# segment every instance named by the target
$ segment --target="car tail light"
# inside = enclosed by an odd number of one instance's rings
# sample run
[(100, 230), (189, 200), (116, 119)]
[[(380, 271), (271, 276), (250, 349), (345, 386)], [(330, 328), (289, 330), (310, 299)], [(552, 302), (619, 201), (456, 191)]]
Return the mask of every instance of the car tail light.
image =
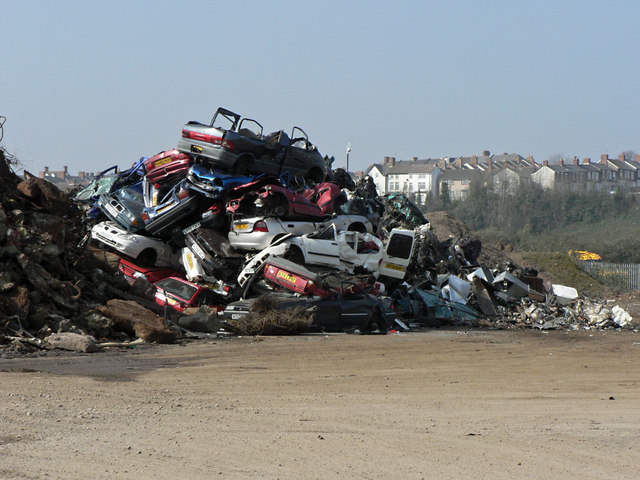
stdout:
[(161, 184), (159, 183), (155, 183), (154, 186), (154, 188), (159, 190), (161, 188)]
[(150, 218), (147, 212), (143, 212), (142, 214), (142, 218), (145, 223), (147, 223), (150, 219)]
[(255, 223), (253, 231), (256, 232), (267, 232), (269, 231), (266, 223), (267, 222), (261, 221)]
[(222, 140), (221, 144), (223, 148), (225, 148), (230, 150), (234, 150), (235, 148), (235, 147), (234, 143), (228, 140)]
[(182, 133), (183, 138), (187, 138), (217, 145), (222, 145), (222, 137), (186, 130), (183, 130)]
[(181, 200), (188, 197), (189, 195), (188, 191), (185, 189), (181, 189), (178, 194), (178, 198)]
[(224, 285), (223, 290), (227, 293), (228, 293), (232, 290), (231, 286), (227, 285)]

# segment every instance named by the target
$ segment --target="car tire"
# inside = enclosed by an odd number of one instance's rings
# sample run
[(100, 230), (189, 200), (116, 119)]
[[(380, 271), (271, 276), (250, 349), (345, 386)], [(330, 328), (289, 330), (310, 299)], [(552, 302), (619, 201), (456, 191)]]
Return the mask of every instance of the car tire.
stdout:
[(368, 325), (368, 329), (369, 333), (374, 334), (382, 334), (386, 333), (379, 310), (373, 316)]
[(251, 163), (251, 159), (245, 157), (237, 159), (232, 169), (234, 174), (241, 175), (245, 175), (249, 174)]
[(325, 176), (321, 169), (317, 168), (312, 168), (306, 173), (304, 177), (308, 184), (309, 183), (313, 183), (318, 184), (323, 182)]
[(271, 210), (271, 214), (276, 217), (283, 217), (287, 214), (289, 209), (287, 200), (284, 197), (280, 196), (275, 199), (273, 208)]

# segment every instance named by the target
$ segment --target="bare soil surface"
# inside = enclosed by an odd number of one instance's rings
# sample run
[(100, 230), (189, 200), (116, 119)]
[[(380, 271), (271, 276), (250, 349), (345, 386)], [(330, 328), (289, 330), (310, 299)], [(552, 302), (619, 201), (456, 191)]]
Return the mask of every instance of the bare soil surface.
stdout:
[(407, 334), (382, 336), (331, 335), (225, 339), (79, 355), (63, 355), (0, 360), (0, 478), (7, 479), (173, 479), (247, 478), (288, 479), (449, 479), (472, 478), (509, 479), (637, 479), (640, 460), (640, 334), (630, 331), (571, 332), (437, 330)]

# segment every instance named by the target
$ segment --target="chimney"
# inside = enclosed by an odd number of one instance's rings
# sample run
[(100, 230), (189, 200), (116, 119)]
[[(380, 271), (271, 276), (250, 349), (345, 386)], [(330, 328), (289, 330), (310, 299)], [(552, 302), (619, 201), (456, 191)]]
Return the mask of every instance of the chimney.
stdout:
[(455, 161), (455, 165), (459, 168), (462, 168), (462, 157), (457, 157)]
[(490, 155), (490, 151), (488, 150), (483, 150), (482, 155), (482, 156), (487, 157), (491, 156)]
[(640, 162), (640, 154), (636, 154), (635, 160), (639, 162)]
[(391, 167), (395, 166), (396, 160), (396, 158), (394, 157), (389, 157), (389, 163)]
[(605, 164), (603, 165), (608, 165), (608, 159), (609, 161), (608, 154), (602, 154), (601, 157), (600, 163)]
[(581, 163), (579, 163), (579, 158), (576, 156), (574, 156), (573, 160), (573, 164), (577, 166)]
[(390, 157), (386, 156), (385, 155), (383, 164), (385, 165), (389, 164), (389, 158)]
[(625, 155), (623, 154), (619, 154), (617, 158), (619, 159), (617, 160), (624, 161), (625, 161)]
[(417, 158), (419, 157), (415, 156), (411, 158), (413, 159), (412, 160), (415, 162), (419, 159)]
[(583, 159), (583, 164), (590, 165), (591, 161), (590, 157), (587, 157)]
[(472, 164), (474, 168), (477, 168), (478, 162), (478, 158), (475, 154), (472, 158)]
[[(493, 169), (493, 163), (492, 158), (489, 158), (488, 161), (488, 171), (492, 171)], [(489, 152), (487, 151), (486, 151), (487, 153)]]
[(544, 160), (543, 162), (543, 166), (548, 167), (549, 165), (549, 164), (548, 160)]
[(507, 160), (504, 160), (504, 167), (507, 168), (509, 167), (509, 164)]

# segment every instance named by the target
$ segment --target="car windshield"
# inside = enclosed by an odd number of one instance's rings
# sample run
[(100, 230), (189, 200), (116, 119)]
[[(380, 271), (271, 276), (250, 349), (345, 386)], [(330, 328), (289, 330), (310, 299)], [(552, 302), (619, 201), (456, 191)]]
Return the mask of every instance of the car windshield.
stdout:
[(115, 174), (102, 177), (90, 183), (86, 188), (81, 191), (76, 195), (75, 200), (80, 201), (88, 200), (99, 195), (106, 194), (110, 192), (112, 187), (117, 180), (119, 175)]
[(197, 292), (197, 288), (194, 286), (174, 278), (167, 278), (156, 283), (156, 287), (161, 290), (163, 290), (176, 296), (188, 302), (195, 294)]

